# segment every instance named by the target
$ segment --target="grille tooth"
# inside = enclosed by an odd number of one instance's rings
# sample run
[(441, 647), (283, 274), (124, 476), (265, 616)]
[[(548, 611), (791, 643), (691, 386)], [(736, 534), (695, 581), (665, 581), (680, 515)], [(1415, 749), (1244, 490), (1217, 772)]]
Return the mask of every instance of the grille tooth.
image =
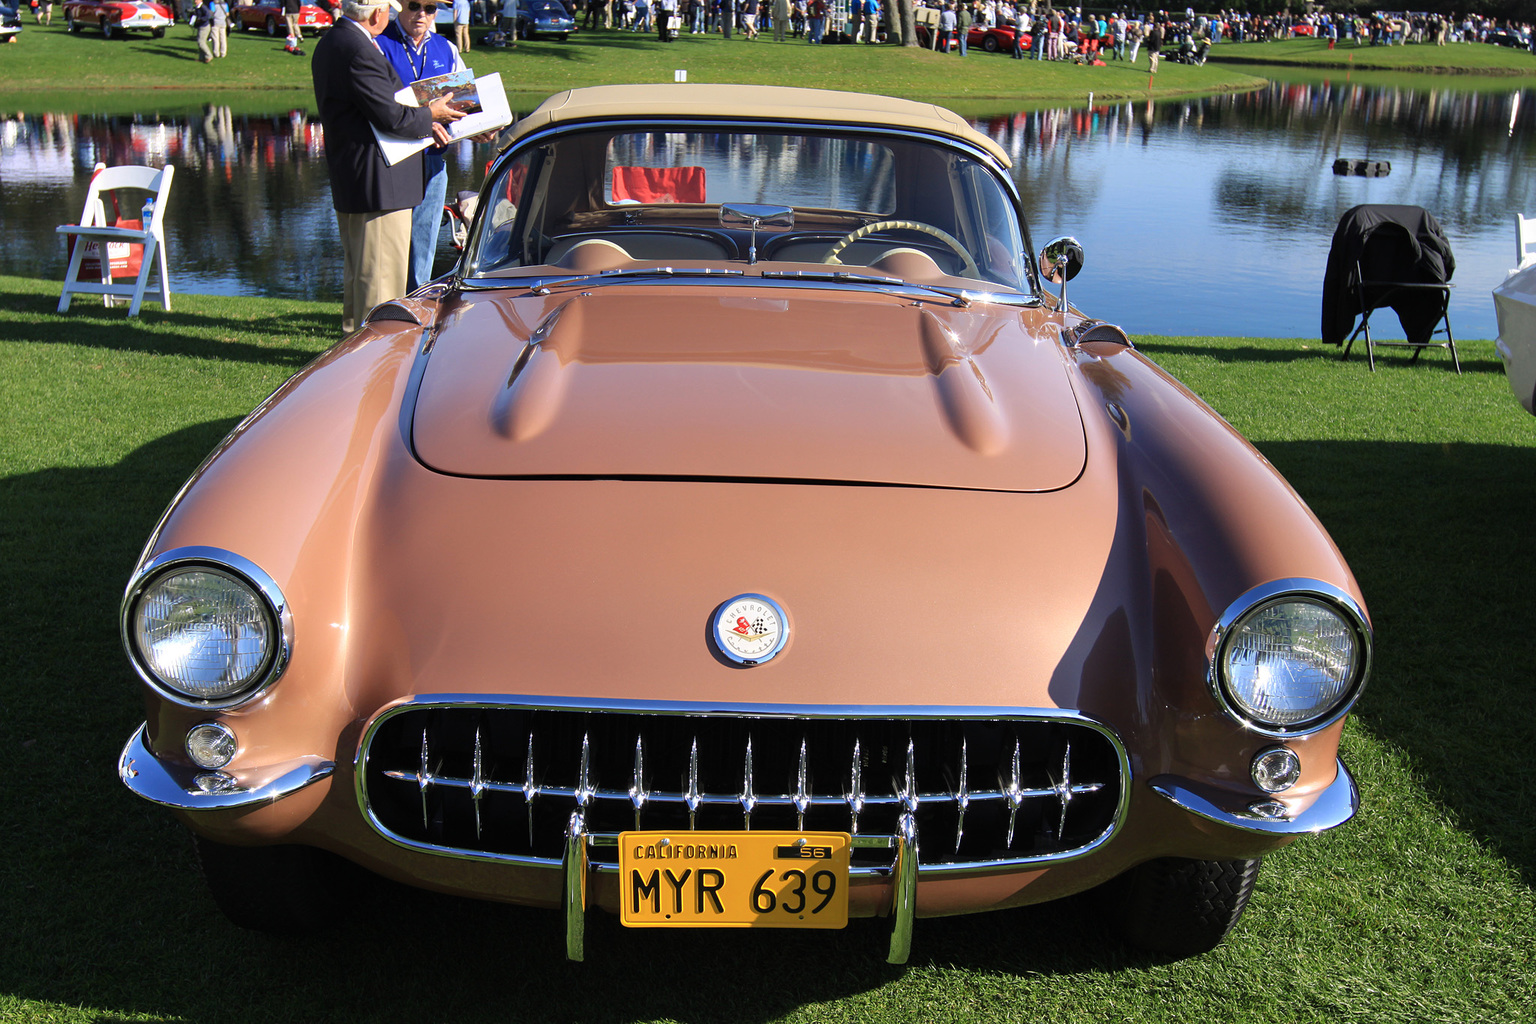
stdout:
[(591, 784), (590, 759), (591, 753), (589, 733), (583, 733), (580, 750), (580, 766), (577, 786), (574, 794), (577, 806), (579, 810), (585, 811), (594, 791)]
[(428, 799), (428, 791), (435, 781), (432, 776), (430, 765), (430, 757), (427, 728), (423, 727), (420, 751), (419, 769), (416, 777), (420, 796), (423, 831), (429, 829)]
[(859, 831), (858, 818), (863, 809), (865, 796), (863, 787), (860, 742), (856, 738), (853, 749), (850, 784), (850, 789), (845, 799), (850, 810), (850, 834), (857, 835)]
[(955, 800), (957, 808), (957, 822), (954, 849), (954, 853), (958, 855), (964, 832), (964, 821), (969, 802), (969, 795), (967, 789), (967, 746), (966, 739), (962, 735), (959, 764), (959, 779)]
[(483, 756), (483, 750), (481, 730), (478, 724), (475, 731), (473, 758), (473, 771), (470, 788), (474, 809), (476, 837), (481, 839), (483, 832), (481, 801), (484, 793)]
[(796, 774), (796, 789), (792, 799), (797, 815), (797, 830), (804, 831), (805, 827), (804, 823), (806, 811), (811, 806), (811, 799), (808, 789), (808, 759), (807, 742), (803, 737), (800, 746)]
[(534, 800), (539, 791), (535, 780), (534, 735), (530, 730), (527, 743), (524, 776), (522, 788), (527, 814), (530, 848), (535, 844)]
[[(797, 718), (769, 715), (684, 714), (529, 707), (489, 703), (435, 704), (426, 701), (389, 710), (367, 733), (361, 762), (362, 792), (375, 826), (393, 839), (428, 850), (559, 863), (570, 816), (577, 813), (587, 833), (610, 834), (633, 829), (848, 831), (860, 835), (889, 836), (908, 826), (925, 839), (924, 871), (964, 865), (1047, 860), (1092, 847), (1107, 835), (1123, 805), (1123, 754), (1108, 732), (1068, 717), (999, 719)], [(862, 847), (854, 851), (854, 868), (889, 870), (889, 850)], [(592, 847), (594, 864), (612, 863), (614, 847)]]
[(636, 740), (634, 760), (633, 779), (629, 792), (630, 800), (634, 809), (635, 830), (639, 831), (642, 827), (642, 811), (647, 799), (644, 770), (644, 756), (643, 737), (637, 736)]
[(699, 764), (698, 741), (696, 736), (692, 739), (684, 799), (688, 812), (690, 830), (696, 830), (698, 811), (703, 801), (703, 795), (699, 788)]
[(915, 817), (920, 800), (916, 785), (915, 745), (913, 741), (909, 739), (907, 747), (904, 777), (898, 790), (898, 796), (903, 812)]
[(743, 773), (743, 790), (740, 800), (743, 811), (743, 828), (746, 832), (751, 830), (751, 821), (752, 813), (757, 803), (753, 779), (754, 771), (751, 736), (749, 733), (746, 744)]

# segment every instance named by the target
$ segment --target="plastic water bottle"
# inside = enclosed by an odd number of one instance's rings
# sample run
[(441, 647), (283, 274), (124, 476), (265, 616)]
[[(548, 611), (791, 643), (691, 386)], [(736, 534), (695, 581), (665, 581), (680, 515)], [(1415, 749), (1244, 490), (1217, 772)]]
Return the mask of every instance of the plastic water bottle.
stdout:
[(142, 208), (141, 215), (142, 230), (148, 230), (152, 220), (155, 208), (155, 198), (152, 196), (146, 200)]

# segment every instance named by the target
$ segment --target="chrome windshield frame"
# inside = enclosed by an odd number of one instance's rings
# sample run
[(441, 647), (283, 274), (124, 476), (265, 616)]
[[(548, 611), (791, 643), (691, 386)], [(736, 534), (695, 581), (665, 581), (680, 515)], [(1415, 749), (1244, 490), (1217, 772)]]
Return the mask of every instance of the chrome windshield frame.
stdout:
[[(487, 171), (485, 182), (496, 180), (505, 164), (524, 152), (558, 138), (600, 130), (626, 131), (745, 130), (795, 132), (822, 135), (843, 134), (920, 142), (958, 152), (989, 170), (1004, 189), (1014, 209), (1023, 248), (1021, 254), (1025, 291), (998, 285), (999, 291), (966, 292), (970, 301), (988, 301), (1029, 306), (1045, 304), (1028, 221), (1024, 216), (1021, 195), (1014, 177), (987, 151), (960, 138), (923, 130), (844, 121), (824, 121), (789, 118), (781, 119), (668, 116), (599, 118), (562, 122), (531, 133), (500, 153)], [(509, 287), (505, 278), (491, 278), (472, 273), (471, 258), (477, 254), (488, 213), (484, 202), (476, 210), (463, 254), (451, 273), (453, 288), (466, 291)], [(868, 287), (857, 283), (836, 284), (818, 281), (821, 287)], [(570, 277), (569, 272), (546, 275), (551, 281)]]

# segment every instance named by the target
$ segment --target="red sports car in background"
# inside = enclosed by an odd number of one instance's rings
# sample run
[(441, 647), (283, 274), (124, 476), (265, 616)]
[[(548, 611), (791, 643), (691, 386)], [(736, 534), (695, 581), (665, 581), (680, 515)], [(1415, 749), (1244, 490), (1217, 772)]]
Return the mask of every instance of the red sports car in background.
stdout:
[[(264, 30), (268, 36), (276, 37), (287, 36), (287, 27), (281, 2), (267, 2), (231, 8), (231, 28), (248, 30), (257, 29)], [(333, 25), (333, 16), (318, 6), (306, 3), (301, 6), (299, 21), (301, 31), (323, 32)]]
[(64, 6), (65, 19), (70, 32), (79, 32), (84, 26), (97, 26), (107, 38), (132, 30), (150, 32), (153, 37), (160, 38), (174, 19), (170, 9), (158, 3), (142, 2), (138, 0), (70, 0)]
[[(996, 26), (973, 25), (967, 32), (967, 46), (971, 49), (981, 49), (990, 53), (1012, 53), (1015, 36), (1019, 31), (1013, 26), (1000, 25)], [(917, 24), (916, 29), (919, 46), (931, 48), (932, 42), (929, 36), (927, 25)], [(1032, 46), (1032, 34), (1025, 30), (1022, 34), (1022, 48), (1027, 51)], [(951, 49), (955, 49), (955, 42), (951, 41)]]

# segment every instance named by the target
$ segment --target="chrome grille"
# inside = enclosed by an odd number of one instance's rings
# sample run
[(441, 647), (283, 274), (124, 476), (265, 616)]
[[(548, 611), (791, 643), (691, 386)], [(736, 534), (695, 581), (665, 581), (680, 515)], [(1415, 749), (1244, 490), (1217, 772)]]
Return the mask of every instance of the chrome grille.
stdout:
[[(901, 814), (914, 815), (926, 869), (1053, 859), (1078, 853), (1104, 839), (1118, 819), (1123, 783), (1121, 753), (1106, 729), (1066, 714), (1002, 718), (802, 717), (775, 714), (663, 712), (536, 707), (506, 704), (415, 702), (389, 711), (365, 736), (359, 775), (362, 799), (376, 828), (399, 842), (455, 854), (560, 862), (570, 813), (580, 811), (588, 834), (644, 829), (837, 831), (868, 835), (895, 835)], [(854, 867), (889, 866), (889, 852), (855, 850)], [(593, 848), (593, 863), (611, 863), (612, 848)]]

